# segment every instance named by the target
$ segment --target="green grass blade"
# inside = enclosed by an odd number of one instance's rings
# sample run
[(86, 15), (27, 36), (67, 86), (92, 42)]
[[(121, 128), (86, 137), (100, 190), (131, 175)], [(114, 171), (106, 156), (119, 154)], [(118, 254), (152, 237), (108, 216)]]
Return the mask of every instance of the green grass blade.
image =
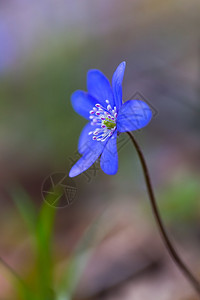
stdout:
[[(15, 270), (13, 270), (1, 257), (0, 259), (0, 263), (4, 266), (5, 270), (9, 273), (8, 278), (9, 276), (9, 281), (10, 280), (12, 281), (14, 286), (15, 286), (16, 291), (17, 291), (20, 298), (20, 299), (25, 300), (29, 299), (32, 300), (36, 300), (36, 296), (27, 283), (17, 274)], [(10, 278), (11, 277), (11, 279)]]
[(93, 223), (86, 229), (84, 234), (82, 238), (78, 244), (73, 254), (64, 271), (60, 281), (56, 290), (56, 300), (71, 300), (73, 297), (76, 288), (82, 274), (88, 262), (94, 251), (94, 247), (89, 251), (89, 246), (93, 243), (96, 238), (97, 231), (100, 227), (100, 223), (104, 214), (101, 213)]
[[(37, 284), (40, 297), (41, 300), (46, 299), (54, 299), (53, 286), (53, 273), (52, 250), (52, 240), (53, 230), (55, 215), (55, 208), (50, 206), (44, 201), (41, 208), (38, 219), (37, 226), (36, 234), (37, 256), (37, 271), (38, 273)], [(47, 202), (50, 203), (51, 199), (47, 199)], [(47, 196), (51, 198), (51, 195)]]
[(36, 228), (37, 218), (36, 209), (30, 197), (26, 192), (25, 190), (19, 187), (12, 189), (11, 193), (10, 191), (11, 196), (17, 207), (19, 212), (26, 224), (30, 231), (34, 232)]

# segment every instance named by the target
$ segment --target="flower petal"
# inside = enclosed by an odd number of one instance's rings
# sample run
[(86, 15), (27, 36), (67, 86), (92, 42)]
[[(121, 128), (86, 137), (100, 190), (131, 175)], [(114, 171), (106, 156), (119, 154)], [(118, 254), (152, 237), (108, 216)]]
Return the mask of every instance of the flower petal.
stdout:
[(138, 100), (130, 100), (126, 102), (125, 102), (120, 109), (119, 112), (117, 119), (117, 129), (119, 132), (123, 132), (137, 130), (147, 125), (150, 121), (152, 117), (152, 113), (150, 108), (145, 102)]
[(89, 113), (97, 102), (97, 100), (93, 97), (84, 91), (78, 90), (71, 95), (71, 102), (73, 107), (76, 112), (82, 116), (87, 119), (89, 119), (90, 113)]
[(103, 73), (101, 71), (97, 70), (89, 70), (87, 76), (87, 86), (89, 94), (90, 94), (99, 101), (97, 102), (101, 104), (105, 107), (107, 106), (107, 102), (106, 104), (105, 100), (109, 100), (111, 107), (115, 106), (114, 105), (114, 102), (112, 89), (110, 83)]
[(105, 143), (100, 142), (96, 142), (93, 146), (92, 148), (90, 144), (82, 157), (81, 157), (71, 169), (69, 173), (69, 177), (74, 177), (80, 174), (88, 169), (98, 158), (102, 152), (105, 146)]
[(117, 131), (115, 131), (115, 133), (113, 135), (108, 141), (102, 153), (100, 161), (100, 165), (103, 171), (109, 175), (113, 175), (117, 173), (118, 169), (118, 162), (117, 143)]
[(113, 75), (112, 82), (113, 91), (114, 95), (115, 104), (118, 109), (121, 107), (122, 103), (122, 83), (125, 69), (126, 65), (126, 62), (124, 61), (119, 65)]
[(89, 148), (93, 149), (91, 148), (95, 147), (95, 144), (100, 142), (92, 139), (92, 135), (89, 135), (89, 132), (94, 131), (94, 130), (99, 127), (95, 125), (96, 126), (91, 125), (91, 123), (87, 123), (89, 124), (86, 124), (81, 133), (79, 138), (78, 149), (78, 150), (80, 154), (84, 154), (87, 150)]

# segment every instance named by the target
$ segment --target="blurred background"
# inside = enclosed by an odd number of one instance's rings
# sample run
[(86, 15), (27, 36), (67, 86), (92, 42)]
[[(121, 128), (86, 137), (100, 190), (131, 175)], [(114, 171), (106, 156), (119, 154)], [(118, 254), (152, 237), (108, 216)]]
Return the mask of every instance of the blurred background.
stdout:
[[(116, 67), (125, 59), (127, 65), (123, 85), (123, 100), (142, 98), (150, 104), (154, 117), (148, 126), (135, 134), (147, 160), (161, 213), (170, 236), (184, 261), (200, 280), (200, 143), (200, 33), (200, 2), (196, 0), (161, 1), (157, 0), (84, 0), (80, 1), (48, 0), (1, 0), (0, 5), (0, 220), (0, 275), (0, 300), (21, 299), (39, 300), (134, 299), (157, 299), (161, 300), (182, 299), (197, 299), (194, 291), (171, 260), (161, 240), (153, 218), (140, 165), (134, 149), (125, 134), (119, 139), (119, 170), (117, 176), (109, 176), (103, 173), (97, 163), (85, 173), (70, 181), (67, 175), (74, 161), (78, 159), (77, 146), (78, 138), (85, 121), (73, 111), (70, 102), (70, 94), (77, 89), (86, 89), (86, 75), (89, 68), (99, 68), (110, 80)], [(55, 186), (60, 186), (56, 193), (61, 193), (60, 201), (56, 202), (53, 193), (47, 192)]]

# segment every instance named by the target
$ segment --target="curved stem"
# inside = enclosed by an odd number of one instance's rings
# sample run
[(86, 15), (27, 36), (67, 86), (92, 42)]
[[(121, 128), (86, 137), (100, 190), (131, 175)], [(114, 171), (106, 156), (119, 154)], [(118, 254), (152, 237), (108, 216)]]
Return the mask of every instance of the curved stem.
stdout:
[(161, 218), (158, 208), (154, 194), (151, 182), (148, 170), (143, 154), (139, 146), (132, 133), (128, 132), (127, 133), (133, 143), (139, 157), (142, 167), (144, 175), (148, 193), (153, 213), (157, 224), (161, 235), (168, 251), (170, 255), (183, 274), (190, 282), (193, 286), (196, 291), (199, 295), (200, 297), (200, 284), (198, 281), (192, 274), (185, 265), (177, 253), (168, 236)]

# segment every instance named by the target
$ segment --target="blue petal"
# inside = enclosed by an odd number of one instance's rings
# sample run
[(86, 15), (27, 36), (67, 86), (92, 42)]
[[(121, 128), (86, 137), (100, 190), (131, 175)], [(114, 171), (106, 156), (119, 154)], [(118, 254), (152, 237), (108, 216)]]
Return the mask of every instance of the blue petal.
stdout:
[(122, 104), (122, 83), (125, 69), (126, 65), (126, 62), (122, 62), (117, 68), (114, 74), (113, 73), (112, 84), (113, 90), (115, 102), (116, 107), (119, 109)]
[(69, 177), (74, 177), (80, 174), (88, 169), (98, 158), (104, 149), (105, 143), (100, 142), (96, 142), (93, 146), (93, 147), (88, 146), (87, 150), (84, 154), (71, 169), (69, 173)]
[(110, 138), (105, 147), (101, 156), (100, 163), (100, 165), (103, 171), (109, 175), (113, 175), (117, 173), (118, 169), (118, 162), (117, 143), (117, 131), (115, 131), (115, 132), (112, 137), (113, 138)]
[(138, 100), (130, 100), (126, 102), (125, 102), (120, 109), (119, 112), (117, 119), (117, 129), (119, 132), (123, 132), (137, 130), (147, 125), (150, 121), (152, 117), (152, 113), (150, 108), (145, 102)]
[(96, 126), (91, 125), (91, 123), (88, 123), (83, 129), (80, 135), (79, 140), (78, 146), (78, 150), (80, 154), (84, 154), (87, 150), (88, 148), (92, 148), (95, 147), (95, 144), (100, 142), (92, 139), (92, 135), (89, 135), (89, 132), (94, 131), (98, 126), (94, 125)]
[(84, 91), (78, 90), (71, 95), (71, 102), (73, 107), (76, 112), (82, 116), (87, 119), (89, 119), (90, 114), (89, 113), (97, 102), (97, 100), (93, 97)]
[(105, 108), (107, 105), (108, 104), (104, 101), (108, 99), (112, 108), (114, 106), (114, 102), (112, 89), (110, 84), (108, 80), (102, 72), (98, 70), (89, 70), (87, 76), (87, 85), (88, 91), (93, 97), (97, 99), (99, 103), (103, 105)]

